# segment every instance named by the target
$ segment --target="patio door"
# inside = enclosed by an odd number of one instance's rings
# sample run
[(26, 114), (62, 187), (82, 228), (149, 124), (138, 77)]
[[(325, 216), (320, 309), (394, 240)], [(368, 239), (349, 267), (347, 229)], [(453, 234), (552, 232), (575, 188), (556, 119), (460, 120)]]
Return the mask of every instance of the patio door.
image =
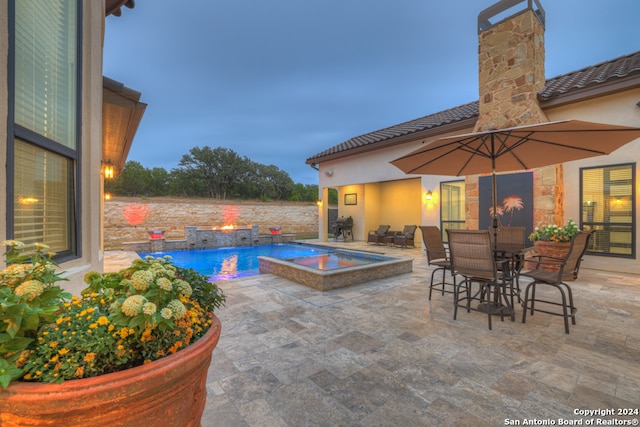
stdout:
[(440, 184), (441, 204), (441, 217), (440, 226), (443, 241), (447, 243), (447, 229), (465, 229), (465, 183), (462, 179), (461, 181), (443, 182)]

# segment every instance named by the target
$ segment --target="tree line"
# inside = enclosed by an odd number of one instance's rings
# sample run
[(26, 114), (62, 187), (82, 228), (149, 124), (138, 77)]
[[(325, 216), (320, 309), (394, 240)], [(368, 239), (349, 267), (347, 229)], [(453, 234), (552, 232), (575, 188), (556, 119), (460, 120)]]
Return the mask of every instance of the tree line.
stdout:
[(318, 197), (318, 185), (294, 183), (288, 173), (273, 165), (266, 165), (250, 160), (247, 156), (242, 156), (230, 149), (221, 147), (213, 148), (206, 146), (192, 148), (188, 154), (183, 155), (177, 167), (169, 171), (161, 167), (146, 168), (136, 161), (127, 161), (121, 173), (115, 179), (105, 181), (105, 191), (117, 196), (166, 196), (199, 197), (221, 199), (246, 199), (300, 201), (315, 201)]

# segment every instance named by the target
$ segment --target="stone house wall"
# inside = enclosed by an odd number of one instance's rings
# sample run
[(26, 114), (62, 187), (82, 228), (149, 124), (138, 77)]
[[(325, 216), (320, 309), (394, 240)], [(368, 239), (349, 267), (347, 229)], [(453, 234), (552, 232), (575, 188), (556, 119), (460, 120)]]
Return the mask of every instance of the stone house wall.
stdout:
[(113, 200), (105, 203), (104, 216), (104, 250), (123, 250), (123, 242), (149, 241), (147, 230), (164, 230), (164, 237), (168, 240), (185, 238), (185, 226), (195, 226), (202, 229), (232, 225), (242, 227), (250, 225), (258, 225), (260, 235), (268, 235), (270, 227), (281, 227), (281, 233), (294, 234), (299, 237), (318, 237), (318, 207), (314, 204), (290, 203), (273, 204), (257, 202), (253, 203), (223, 204), (193, 200), (170, 202), (147, 200), (121, 200)]

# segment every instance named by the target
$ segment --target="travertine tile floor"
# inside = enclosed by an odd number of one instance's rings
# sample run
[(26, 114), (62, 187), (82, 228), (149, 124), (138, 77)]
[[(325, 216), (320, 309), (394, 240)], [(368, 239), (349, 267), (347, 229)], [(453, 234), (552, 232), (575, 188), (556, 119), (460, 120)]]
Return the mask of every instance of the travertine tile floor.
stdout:
[(572, 285), (578, 309), (577, 323), (566, 336), (561, 318), (538, 313), (521, 323), (522, 308), (517, 306), (516, 321), (494, 319), (493, 331), (488, 331), (486, 317), (479, 312), (459, 312), (457, 321), (452, 320), (452, 296), (436, 294), (428, 301), (428, 281), (430, 270), (420, 249), (401, 250), (348, 242), (343, 246), (414, 257), (414, 273), (323, 293), (272, 275), (266, 275), (220, 283), (227, 296), (227, 305), (217, 313), (224, 327), (209, 370), (207, 404), (202, 420), (202, 426), (482, 426), (527, 425), (574, 420), (601, 422), (636, 418), (640, 416), (581, 415), (575, 411), (614, 409), (640, 409), (640, 276), (585, 269)]

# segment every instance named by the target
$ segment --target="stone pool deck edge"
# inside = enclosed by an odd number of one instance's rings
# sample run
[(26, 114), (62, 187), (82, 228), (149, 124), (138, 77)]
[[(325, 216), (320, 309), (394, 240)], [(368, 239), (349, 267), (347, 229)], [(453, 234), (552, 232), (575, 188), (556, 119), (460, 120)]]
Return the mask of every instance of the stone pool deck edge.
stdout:
[(273, 274), (317, 290), (326, 291), (364, 283), (375, 280), (411, 273), (413, 268), (413, 258), (393, 258), (389, 260), (381, 261), (371, 264), (340, 268), (332, 270), (319, 270), (280, 259), (264, 256), (258, 256), (260, 274)]

